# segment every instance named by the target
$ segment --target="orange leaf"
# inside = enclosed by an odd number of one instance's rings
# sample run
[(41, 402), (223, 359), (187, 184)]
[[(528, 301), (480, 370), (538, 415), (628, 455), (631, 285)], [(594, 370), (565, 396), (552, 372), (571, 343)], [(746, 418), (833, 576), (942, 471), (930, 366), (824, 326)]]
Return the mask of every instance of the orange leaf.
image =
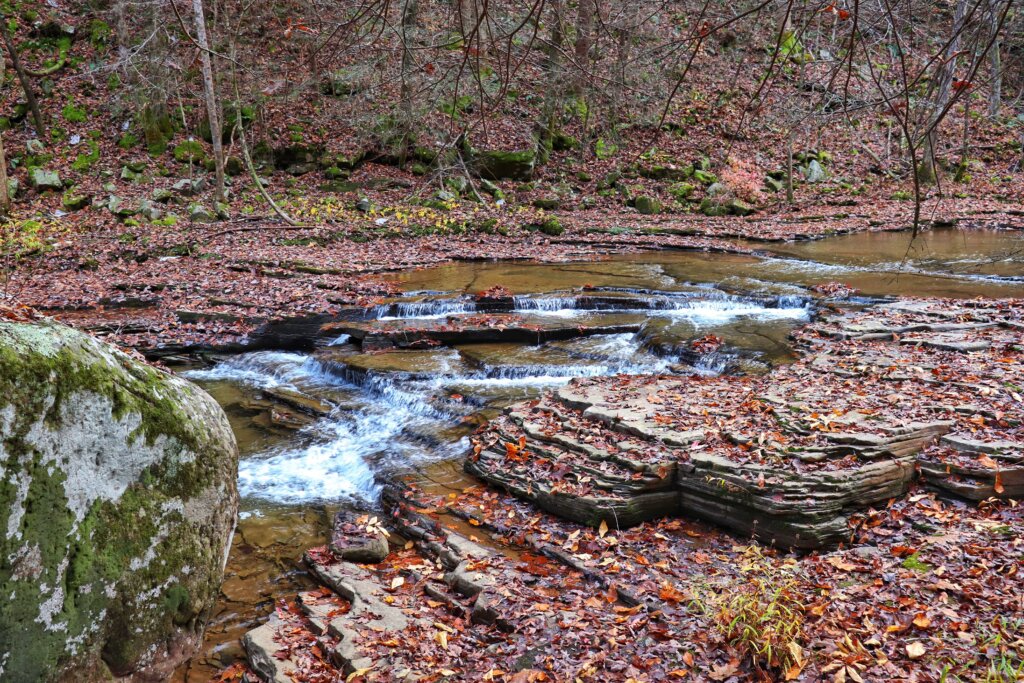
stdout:
[(999, 469), (998, 463), (987, 455), (982, 454), (976, 459), (980, 464), (991, 469)]

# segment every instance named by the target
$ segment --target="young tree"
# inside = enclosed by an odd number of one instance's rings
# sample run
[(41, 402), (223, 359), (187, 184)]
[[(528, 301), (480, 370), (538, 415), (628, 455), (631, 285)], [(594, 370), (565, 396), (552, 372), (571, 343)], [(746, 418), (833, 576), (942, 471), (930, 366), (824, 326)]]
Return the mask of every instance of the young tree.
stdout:
[(8, 28), (6, 17), (0, 13), (0, 32), (14, 68), (24, 91), (26, 99), (35, 122), (37, 132), (40, 136), (45, 135), (46, 131), (45, 125), (32, 85), (30, 77), (20, 60), (17, 48)]
[(226, 198), (225, 185), (224, 154), (222, 136), (221, 112), (215, 86), (212, 55), (206, 29), (203, 0), (192, 0), (196, 34), (196, 42), (200, 52), (204, 92), (212, 143), (215, 167), (215, 194), (217, 201), (224, 202)]

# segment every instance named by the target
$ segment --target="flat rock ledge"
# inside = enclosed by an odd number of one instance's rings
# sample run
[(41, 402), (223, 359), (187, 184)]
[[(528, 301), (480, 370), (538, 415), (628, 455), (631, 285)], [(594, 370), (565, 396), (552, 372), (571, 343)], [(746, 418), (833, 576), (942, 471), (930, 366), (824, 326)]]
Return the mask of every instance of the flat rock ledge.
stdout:
[(668, 515), (693, 515), (780, 546), (813, 549), (850, 539), (858, 513), (904, 494), (918, 473), (932, 486), (971, 500), (1024, 495), (1022, 320), (1024, 305), (1018, 300), (964, 303), (941, 300), (911, 300), (882, 305), (863, 312), (832, 315), (797, 333), (802, 359), (762, 377), (620, 377), (577, 380), (537, 401), (516, 404), (477, 434), (465, 470), (551, 513), (592, 526), (624, 527)]

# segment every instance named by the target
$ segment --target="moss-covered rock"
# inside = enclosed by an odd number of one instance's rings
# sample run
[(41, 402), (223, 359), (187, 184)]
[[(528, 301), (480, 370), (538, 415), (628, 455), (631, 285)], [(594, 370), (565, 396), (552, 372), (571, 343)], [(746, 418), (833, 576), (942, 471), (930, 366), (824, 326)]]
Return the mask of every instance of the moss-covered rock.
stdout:
[(673, 198), (680, 202), (684, 202), (691, 198), (695, 190), (695, 186), (689, 183), (682, 182), (671, 185), (668, 189)]
[(176, 145), (173, 151), (174, 158), (178, 161), (184, 163), (197, 163), (201, 164), (205, 159), (205, 152), (201, 143), (194, 140), (189, 140)]
[(702, 169), (695, 169), (693, 176), (694, 180), (704, 185), (711, 185), (717, 182), (717, 178), (714, 174)]
[(63, 189), (63, 184), (57, 172), (37, 167), (30, 170), (29, 175), (29, 183), (33, 189), (39, 192), (48, 191), (57, 191)]
[(141, 363), (91, 337), (52, 322), (28, 324), (0, 322), (0, 484), (0, 623), (17, 628), (0, 628), (3, 678), (11, 681), (102, 680), (131, 676), (133, 680), (162, 680), (200, 645), (204, 623), (216, 601), (237, 506), (237, 447), (224, 413), (207, 394), (185, 381)]
[(537, 155), (534, 149), (519, 151), (501, 151), (497, 150), (485, 151), (477, 151), (473, 153), (472, 167), (475, 173), (481, 177), (490, 180), (510, 179), (517, 180), (531, 180), (535, 169)]
[(662, 203), (656, 198), (645, 195), (641, 195), (636, 198), (634, 205), (638, 212), (645, 215), (653, 215), (661, 212), (663, 208)]
[(87, 194), (79, 194), (72, 188), (65, 192), (62, 197), (62, 205), (65, 210), (70, 211), (78, 211), (83, 209), (91, 203), (92, 197)]

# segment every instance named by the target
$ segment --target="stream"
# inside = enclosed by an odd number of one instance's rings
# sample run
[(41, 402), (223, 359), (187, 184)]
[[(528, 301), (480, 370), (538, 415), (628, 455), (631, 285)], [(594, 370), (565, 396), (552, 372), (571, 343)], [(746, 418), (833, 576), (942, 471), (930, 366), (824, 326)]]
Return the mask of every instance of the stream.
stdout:
[[(776, 244), (740, 243), (755, 255), (661, 252), (620, 255), (589, 263), (468, 262), (383, 275), (403, 291), (315, 341), (313, 352), (259, 351), (221, 359), (213, 366), (184, 372), (213, 395), (228, 413), (242, 452), (239, 477), (241, 513), (219, 606), (208, 628), (204, 650), (176, 674), (175, 681), (203, 681), (241, 655), (239, 637), (259, 624), (273, 607), (273, 599), (313, 584), (300, 565), (304, 548), (325, 543), (333, 514), (341, 505), (373, 505), (383, 480), (402, 476), (433, 492), (457, 491), (475, 482), (460, 470), (468, 433), (506, 406), (580, 376), (653, 373), (759, 373), (793, 358), (788, 332), (813, 318), (820, 297), (811, 287), (834, 280), (856, 289), (854, 305), (892, 296), (989, 297), (1024, 296), (1024, 232), (943, 229), (926, 232), (912, 242), (908, 232), (864, 233), (816, 241)], [(384, 353), (372, 351), (379, 341), (408, 343), (411, 348)], [(500, 298), (478, 300), (476, 294), (498, 287), (508, 291)], [(457, 338), (464, 326), (485, 330), (469, 340)], [(418, 331), (427, 329), (432, 336), (416, 342)]]

